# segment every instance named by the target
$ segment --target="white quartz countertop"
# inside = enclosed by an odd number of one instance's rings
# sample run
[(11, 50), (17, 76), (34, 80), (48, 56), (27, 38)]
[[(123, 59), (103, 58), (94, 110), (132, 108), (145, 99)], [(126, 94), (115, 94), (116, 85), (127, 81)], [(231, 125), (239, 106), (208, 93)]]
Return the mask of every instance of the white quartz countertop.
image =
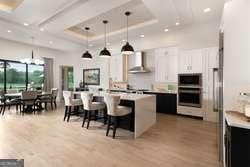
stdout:
[(250, 121), (249, 123), (250, 118), (249, 120), (243, 113), (240, 113), (236, 111), (227, 111), (225, 115), (226, 120), (229, 126), (241, 128), (250, 129)]
[[(146, 98), (155, 96), (156, 95), (146, 94), (142, 94), (128, 93), (112, 92), (113, 93), (108, 93), (114, 95), (121, 96), (121, 99), (124, 100), (129, 100), (133, 101), (140, 100)], [(103, 97), (106, 93), (107, 95), (107, 92), (101, 91), (97, 92), (90, 92), (88, 93), (93, 93), (94, 96), (98, 96)], [(74, 92), (74, 94), (79, 94), (82, 92), (80, 91), (78, 92)], [(85, 90), (84, 92), (86, 92)]]

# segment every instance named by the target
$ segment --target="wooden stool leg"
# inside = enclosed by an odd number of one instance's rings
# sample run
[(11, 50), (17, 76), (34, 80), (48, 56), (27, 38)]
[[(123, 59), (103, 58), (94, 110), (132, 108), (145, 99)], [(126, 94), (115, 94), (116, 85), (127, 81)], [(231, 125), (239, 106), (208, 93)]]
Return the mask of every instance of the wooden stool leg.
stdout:
[(68, 106), (65, 106), (65, 109), (64, 118), (63, 120), (64, 122), (67, 116), (67, 114)]
[(69, 122), (71, 114), (71, 106), (69, 106), (68, 111), (68, 115), (67, 122)]
[(111, 124), (111, 116), (108, 116), (108, 123), (107, 127), (106, 136), (110, 135), (109, 134), (109, 132)]
[(86, 109), (84, 112), (84, 116), (83, 120), (82, 127), (84, 127), (85, 122), (87, 118), (88, 111)]
[(117, 117), (114, 117), (114, 121), (113, 134), (113, 138), (115, 138), (117, 126)]
[(91, 111), (88, 111), (88, 117), (87, 128), (88, 130), (89, 126), (91, 118)]

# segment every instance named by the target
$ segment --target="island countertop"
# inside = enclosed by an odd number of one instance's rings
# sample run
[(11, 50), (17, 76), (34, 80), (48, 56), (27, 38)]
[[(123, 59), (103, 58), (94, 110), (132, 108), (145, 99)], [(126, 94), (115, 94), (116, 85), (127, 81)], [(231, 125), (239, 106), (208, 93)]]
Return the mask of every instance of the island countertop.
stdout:
[[(121, 96), (121, 99), (124, 100), (129, 100), (134, 101), (139, 100), (150, 97), (154, 97), (156, 95), (148, 94), (141, 94), (129, 93), (121, 92), (123, 93), (119, 92), (112, 92), (108, 94), (110, 94), (120, 96)], [(83, 91), (86, 92), (93, 93), (94, 96), (100, 96), (102, 97), (109, 92), (102, 91), (94, 92), (87, 91)], [(82, 91), (78, 91), (74, 92), (74, 94), (80, 94), (81, 92)]]
[[(111, 92), (113, 93), (109, 93), (109, 94), (121, 96), (121, 100), (128, 101), (132, 101), (134, 105), (133, 104), (132, 111), (132, 115), (134, 115), (134, 138), (136, 138), (138, 137), (146, 131), (153, 125), (155, 124), (156, 120), (156, 95), (150, 94), (139, 94), (129, 93)], [(102, 97), (109, 92), (101, 91), (100, 91), (98, 92), (91, 92), (89, 93), (93, 93), (94, 96), (98, 97)], [(81, 92), (74, 92), (74, 94), (79, 95), (80, 95)]]

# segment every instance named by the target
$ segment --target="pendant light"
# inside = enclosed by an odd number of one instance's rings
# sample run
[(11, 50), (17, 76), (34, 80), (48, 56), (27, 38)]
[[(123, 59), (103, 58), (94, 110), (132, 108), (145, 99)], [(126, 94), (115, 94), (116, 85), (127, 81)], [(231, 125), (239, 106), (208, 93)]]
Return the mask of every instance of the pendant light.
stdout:
[[(37, 58), (36, 60), (34, 57), (34, 51), (32, 48), (31, 54), (31, 58), (25, 58), (19, 61), (22, 63), (30, 64), (43, 65), (44, 63), (44, 61), (40, 59)], [(31, 40), (32, 40), (32, 44), (34, 47), (34, 38), (32, 35)]]
[(130, 55), (134, 54), (134, 50), (132, 46), (129, 44), (128, 39), (128, 18), (131, 13), (128, 11), (126, 12), (125, 13), (125, 14), (127, 18), (127, 39), (126, 43), (122, 48), (121, 50), (122, 54), (129, 55)]
[(106, 38), (106, 26), (108, 22), (109, 21), (105, 20), (103, 21), (104, 27), (105, 35), (105, 39), (104, 43), (105, 41), (104, 48), (105, 49), (101, 50), (101, 51), (99, 55), (99, 56), (104, 57), (110, 57), (111, 55), (111, 54), (107, 48), (106, 47), (106, 41), (107, 43)]
[(87, 39), (86, 46), (87, 44), (86, 48), (86, 52), (84, 54), (83, 52), (82, 58), (87, 59), (92, 59), (92, 55), (88, 52), (88, 48), (89, 44), (88, 41), (88, 37), (89, 33), (88, 35), (90, 28), (89, 27), (85, 27), (85, 31), (87, 32)]

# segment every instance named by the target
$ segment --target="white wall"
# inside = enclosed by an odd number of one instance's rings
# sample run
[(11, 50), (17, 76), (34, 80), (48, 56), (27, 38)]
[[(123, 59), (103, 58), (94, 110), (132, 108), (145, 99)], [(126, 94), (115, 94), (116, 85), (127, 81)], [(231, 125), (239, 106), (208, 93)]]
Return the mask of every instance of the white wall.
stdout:
[[(204, 23), (194, 24), (188, 25), (181, 29), (178, 29), (174, 31), (170, 31), (166, 33), (160, 33), (149, 36), (146, 35), (145, 38), (141, 38), (136, 40), (132, 40), (131, 43), (134, 47), (135, 50), (147, 50), (155, 48), (164, 47), (177, 46), (181, 49), (191, 49), (204, 48), (209, 47), (218, 46), (218, 40), (219, 28), (220, 20), (214, 20)], [(103, 47), (97, 48), (93, 48), (91, 53), (94, 55), (94, 59), (90, 61), (80, 59), (82, 53), (74, 53), (78, 55), (78, 60), (75, 68), (77, 72), (76, 77), (76, 81), (78, 84), (81, 79), (82, 81), (82, 68), (101, 68), (101, 83), (100, 87), (104, 88), (108, 88), (109, 79), (108, 74), (109, 76), (108, 69), (108, 60), (98, 57), (99, 52)], [(123, 44), (121, 42), (111, 43), (110, 50), (111, 48), (111, 54), (115, 55), (120, 53), (120, 50)]]
[(239, 108), (238, 104), (239, 96), (239, 91), (245, 91), (250, 92), (250, 0), (234, 0), (228, 2), (225, 6), (223, 19), (224, 25), (223, 24), (224, 32), (224, 46), (225, 50), (224, 55), (224, 110), (238, 110)]
[(33, 46), (7, 40), (0, 38), (0, 59), (13, 60), (20, 61), (21, 59), (31, 57), (31, 51), (33, 47), (34, 49), (34, 54), (35, 58), (39, 58), (43, 57), (52, 58), (54, 59), (54, 67), (53, 72), (54, 70), (54, 76), (53, 80), (54, 84), (54, 87), (60, 88), (59, 81), (59, 66), (62, 65), (71, 65), (73, 66), (75, 64), (74, 57), (69, 57), (67, 53), (56, 50), (40, 47), (35, 47)]

